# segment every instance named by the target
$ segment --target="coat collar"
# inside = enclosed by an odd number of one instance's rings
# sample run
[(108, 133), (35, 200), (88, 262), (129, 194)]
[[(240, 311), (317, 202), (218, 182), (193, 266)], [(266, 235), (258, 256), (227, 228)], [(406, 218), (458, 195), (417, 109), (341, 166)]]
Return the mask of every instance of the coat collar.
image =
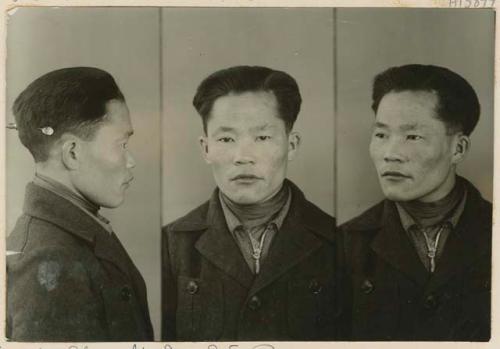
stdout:
[(86, 212), (68, 200), (58, 195), (51, 191), (33, 183), (29, 183), (26, 188), (26, 192), (24, 206), (24, 213), (42, 220), (47, 221), (55, 225), (74, 236), (84, 241), (88, 244), (93, 247), (95, 255), (99, 258), (107, 260), (116, 265), (126, 275), (128, 275), (127, 259), (116, 245), (116, 241), (105, 228)]
[(399, 270), (420, 284), (424, 284), (428, 278), (428, 272), (420, 261), (416, 251), (410, 240), (404, 230), (394, 202), (385, 199), (381, 219), (379, 223), (380, 231), (374, 238), (371, 243), (371, 247), (377, 254), (394, 268)]
[(465, 204), (464, 210), (459, 220), (454, 233), (448, 239), (442, 255), (436, 267), (436, 270), (429, 282), (428, 289), (430, 291), (437, 289), (458, 272), (463, 270), (482, 256), (487, 255), (491, 256), (492, 212), (491, 204), (482, 198), (478, 190), (469, 182), (464, 179), (467, 189), (467, 200)]
[(218, 198), (218, 189), (216, 189), (208, 203), (208, 207), (204, 206), (173, 225), (172, 229), (178, 231), (197, 231), (204, 230), (195, 245), (196, 249), (206, 258), (245, 287), (250, 288), (256, 292), (267, 285), (287, 271), (322, 245), (325, 239), (333, 242), (335, 226), (335, 220), (331, 217), (306, 200), (303, 193), (291, 181), (286, 180), (292, 191), (292, 200), (289, 211), (281, 229), (275, 237), (268, 255), (263, 264), (261, 273), (255, 277), (251, 272), (244, 259), (237, 244), (227, 228), (220, 202)]
[(435, 289), (444, 283), (451, 277), (480, 256), (491, 252), (491, 205), (483, 199), (475, 187), (465, 179), (459, 178), (464, 181), (467, 189), (467, 197), (464, 209), (453, 234), (449, 238), (434, 273), (430, 276), (420, 261), (415, 249), (403, 228), (394, 202), (387, 200), (369, 210), (366, 214), (350, 223), (347, 229), (378, 231), (371, 243), (372, 250), (394, 268), (404, 273), (419, 284), (426, 284), (429, 290)]

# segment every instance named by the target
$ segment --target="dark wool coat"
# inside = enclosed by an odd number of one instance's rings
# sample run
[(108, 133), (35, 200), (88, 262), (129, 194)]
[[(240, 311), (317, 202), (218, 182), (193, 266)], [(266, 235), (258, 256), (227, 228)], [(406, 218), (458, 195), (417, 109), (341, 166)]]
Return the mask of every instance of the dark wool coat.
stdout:
[(347, 313), (351, 315), (352, 340), (406, 340), (487, 341), (490, 337), (491, 254), (492, 207), (469, 182), (465, 180), (467, 188), (467, 198), (464, 210), (455, 229), (450, 235), (433, 274), (429, 274), (421, 262), (413, 245), (403, 228), (394, 202), (385, 200), (340, 227), (341, 237), (344, 241), (346, 262), (346, 274), (350, 288), (346, 293), (352, 295), (352, 301), (344, 304), (352, 307)]
[(7, 337), (16, 341), (152, 341), (153, 336), (147, 303), (145, 284), (139, 272), (115, 235), (110, 235), (99, 223), (72, 203), (50, 191), (31, 183), (27, 187), (23, 214), (7, 240), (7, 250), (21, 252), (13, 254), (9, 252), (7, 259)]
[(292, 189), (292, 199), (290, 208), (281, 228), (274, 238), (268, 254), (262, 265), (261, 273), (254, 277), (244, 259), (237, 244), (228, 229), (216, 190), (209, 201), (163, 229), (162, 242), (162, 312), (163, 316), (162, 331), (163, 340), (193, 341), (256, 340), (320, 340), (335, 339), (337, 335), (337, 322), (334, 239), (334, 219), (309, 202), (295, 185), (289, 183)]

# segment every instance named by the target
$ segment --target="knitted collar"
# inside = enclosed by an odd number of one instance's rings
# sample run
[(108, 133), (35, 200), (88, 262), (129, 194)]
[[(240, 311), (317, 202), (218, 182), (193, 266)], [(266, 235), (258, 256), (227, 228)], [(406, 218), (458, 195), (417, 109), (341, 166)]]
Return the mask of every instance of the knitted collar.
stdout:
[(289, 195), (289, 189), (287, 185), (283, 184), (280, 190), (272, 197), (264, 202), (255, 204), (238, 204), (228, 198), (225, 194), (220, 191), (220, 198), (229, 209), (238, 219), (244, 227), (251, 228), (268, 222), (281, 210), (286, 203)]

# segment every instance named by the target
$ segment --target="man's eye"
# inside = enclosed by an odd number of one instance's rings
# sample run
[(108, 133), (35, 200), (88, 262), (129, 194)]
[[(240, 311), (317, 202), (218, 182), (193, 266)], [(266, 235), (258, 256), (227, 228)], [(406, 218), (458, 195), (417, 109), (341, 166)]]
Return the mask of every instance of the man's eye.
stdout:
[(229, 143), (229, 142), (233, 142), (234, 140), (230, 137), (219, 137), (221, 138), (217, 139), (218, 142)]
[(424, 137), (422, 137), (418, 135), (407, 135), (407, 140), (419, 140), (423, 138)]
[(374, 137), (377, 138), (383, 139), (387, 137), (386, 134), (385, 134), (381, 132), (376, 132), (375, 134), (374, 132)]
[(263, 141), (271, 139), (271, 137), (267, 135), (260, 135), (262, 136), (257, 136), (256, 140), (259, 141)]

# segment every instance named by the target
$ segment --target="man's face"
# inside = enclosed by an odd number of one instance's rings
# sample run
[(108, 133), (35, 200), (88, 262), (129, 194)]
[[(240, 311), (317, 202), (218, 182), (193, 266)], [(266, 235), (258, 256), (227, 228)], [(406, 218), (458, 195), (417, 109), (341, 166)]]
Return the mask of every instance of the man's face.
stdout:
[(129, 139), (133, 132), (128, 109), (125, 103), (113, 99), (106, 104), (107, 113), (106, 119), (97, 129), (93, 139), (81, 142), (80, 165), (74, 177), (74, 185), (81, 195), (97, 205), (110, 208), (118, 207), (124, 200), (125, 191), (133, 178), (131, 169), (135, 166), (135, 162), (128, 150), (127, 145)]
[(460, 134), (448, 135), (446, 125), (441, 120), (437, 119), (436, 108), (438, 101), (438, 96), (430, 92), (422, 91), (403, 91), (401, 92), (391, 92), (384, 96), (379, 104), (370, 146), (370, 154), (378, 173), (380, 184), (385, 196), (391, 200), (400, 201), (418, 200), (424, 202), (430, 202), (438, 200), (446, 195), (452, 188), (455, 182), (455, 166), (458, 160), (456, 151), (459, 138), (464, 136)]
[(240, 94), (231, 94), (218, 98), (214, 103), (207, 126), (207, 136), (201, 137), (200, 142), (206, 162), (211, 165), (214, 178), (220, 190), (234, 202), (242, 204), (253, 204), (263, 202), (272, 197), (281, 187), (286, 175), (288, 161), (293, 159), (299, 143), (299, 137), (297, 133), (287, 134), (284, 121), (279, 118), (277, 101), (273, 93), (266, 92), (247, 92)]

